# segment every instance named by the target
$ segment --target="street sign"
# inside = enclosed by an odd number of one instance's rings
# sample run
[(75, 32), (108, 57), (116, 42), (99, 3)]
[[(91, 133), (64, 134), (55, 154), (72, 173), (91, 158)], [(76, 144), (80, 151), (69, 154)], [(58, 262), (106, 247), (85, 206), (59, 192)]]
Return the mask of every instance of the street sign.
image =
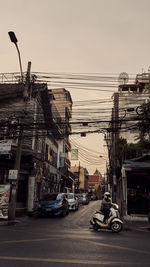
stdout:
[(8, 179), (13, 180), (17, 180), (18, 170), (9, 170), (9, 175)]
[(78, 160), (78, 149), (72, 149), (71, 152), (71, 160)]

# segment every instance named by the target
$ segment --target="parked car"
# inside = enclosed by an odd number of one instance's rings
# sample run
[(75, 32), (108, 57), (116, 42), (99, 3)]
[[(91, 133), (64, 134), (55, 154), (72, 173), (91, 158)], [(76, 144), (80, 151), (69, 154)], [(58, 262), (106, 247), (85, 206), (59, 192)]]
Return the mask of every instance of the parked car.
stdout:
[(69, 210), (78, 210), (79, 206), (79, 202), (78, 197), (76, 197), (74, 193), (67, 193), (66, 195), (69, 205)]
[(89, 202), (89, 198), (88, 194), (84, 193), (82, 195), (82, 204), (83, 204), (87, 205)]
[(42, 216), (51, 215), (62, 215), (63, 217), (67, 215), (69, 212), (69, 204), (67, 199), (64, 193), (51, 193), (44, 195), (42, 199), (39, 201), (38, 208), (38, 215), (44, 215)]
[(92, 194), (90, 198), (90, 199), (94, 201), (95, 200), (97, 200), (97, 196), (94, 194)]

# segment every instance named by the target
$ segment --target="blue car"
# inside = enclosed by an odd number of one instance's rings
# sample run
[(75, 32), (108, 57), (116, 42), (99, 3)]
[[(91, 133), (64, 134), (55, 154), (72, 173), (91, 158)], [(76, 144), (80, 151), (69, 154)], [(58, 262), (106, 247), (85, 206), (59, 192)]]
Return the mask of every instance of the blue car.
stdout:
[(42, 216), (55, 215), (60, 215), (64, 217), (65, 216), (69, 213), (69, 205), (66, 197), (64, 193), (50, 193), (45, 195), (44, 195), (42, 199), (39, 201), (38, 210), (38, 214)]

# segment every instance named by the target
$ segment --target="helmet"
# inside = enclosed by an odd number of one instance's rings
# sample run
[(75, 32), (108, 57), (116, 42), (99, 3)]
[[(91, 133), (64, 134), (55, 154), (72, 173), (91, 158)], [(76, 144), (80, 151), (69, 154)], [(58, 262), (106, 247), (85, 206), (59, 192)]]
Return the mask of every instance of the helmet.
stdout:
[(104, 199), (108, 200), (111, 196), (109, 192), (105, 192), (104, 195)]

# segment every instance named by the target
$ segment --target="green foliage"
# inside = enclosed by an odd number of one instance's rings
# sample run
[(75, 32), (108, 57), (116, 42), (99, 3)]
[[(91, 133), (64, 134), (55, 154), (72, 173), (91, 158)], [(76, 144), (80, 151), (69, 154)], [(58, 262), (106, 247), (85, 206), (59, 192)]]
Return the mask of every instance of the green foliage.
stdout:
[(143, 152), (148, 152), (150, 149), (150, 132), (147, 137), (140, 132), (140, 133), (137, 140), (138, 140), (138, 142), (133, 144), (133, 143), (128, 144), (126, 139), (121, 138), (119, 139), (116, 153), (117, 161), (117, 166), (120, 167), (122, 166), (124, 160), (129, 159), (131, 159), (142, 155)]

